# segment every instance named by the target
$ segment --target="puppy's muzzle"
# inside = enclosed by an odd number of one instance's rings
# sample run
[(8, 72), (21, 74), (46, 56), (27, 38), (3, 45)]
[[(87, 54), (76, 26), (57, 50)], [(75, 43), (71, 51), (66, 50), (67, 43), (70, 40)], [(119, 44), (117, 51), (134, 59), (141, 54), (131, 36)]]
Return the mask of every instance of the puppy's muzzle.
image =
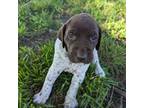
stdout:
[(86, 48), (82, 48), (77, 50), (77, 55), (76, 56), (78, 60), (78, 61), (83, 62), (87, 62), (88, 57), (87, 50)]

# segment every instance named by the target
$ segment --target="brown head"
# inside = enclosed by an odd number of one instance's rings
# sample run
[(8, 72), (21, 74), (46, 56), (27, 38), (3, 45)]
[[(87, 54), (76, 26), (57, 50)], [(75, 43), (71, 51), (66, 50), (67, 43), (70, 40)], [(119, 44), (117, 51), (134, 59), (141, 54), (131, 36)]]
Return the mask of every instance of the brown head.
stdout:
[(82, 14), (78, 14), (70, 18), (60, 29), (58, 33), (58, 38), (62, 41), (64, 49), (65, 47), (67, 52), (68, 52), (68, 56), (71, 62), (76, 63), (87, 63), (85, 64), (92, 62), (93, 56), (93, 51), (95, 47), (98, 50), (100, 44), (101, 32), (100, 28), (99, 27), (96, 23), (89, 15), (85, 13), (80, 13)]

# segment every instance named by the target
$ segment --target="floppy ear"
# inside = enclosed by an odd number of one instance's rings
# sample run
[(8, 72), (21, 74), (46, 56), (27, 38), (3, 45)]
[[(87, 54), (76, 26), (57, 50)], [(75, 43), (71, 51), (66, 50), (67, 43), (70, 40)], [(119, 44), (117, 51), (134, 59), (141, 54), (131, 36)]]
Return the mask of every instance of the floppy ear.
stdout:
[(64, 24), (59, 30), (57, 34), (57, 36), (62, 42), (63, 49), (65, 46), (66, 46), (64, 41), (64, 37), (66, 29), (66, 24)]
[(64, 37), (65, 35), (66, 29), (68, 25), (72, 19), (72, 17), (67, 21), (66, 22), (59, 30), (57, 34), (57, 36), (62, 42), (63, 49), (65, 47), (67, 51), (67, 47), (64, 41)]
[(96, 46), (96, 50), (99, 50), (101, 38), (101, 29), (98, 25), (98, 36), (99, 34), (98, 42)]

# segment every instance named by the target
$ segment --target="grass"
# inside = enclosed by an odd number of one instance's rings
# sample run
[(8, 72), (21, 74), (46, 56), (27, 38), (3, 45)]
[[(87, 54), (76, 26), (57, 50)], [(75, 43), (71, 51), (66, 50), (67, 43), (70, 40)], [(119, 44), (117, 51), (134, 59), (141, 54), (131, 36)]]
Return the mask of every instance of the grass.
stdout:
[[(117, 86), (125, 90), (125, 86), (122, 81), (125, 80), (125, 38), (126, 40), (125, 31), (125, 0), (72, 0), (19, 0), (19, 11), (18, 30), (19, 38), (23, 39), (27, 37), (33, 38), (42, 34), (50, 30), (57, 31), (63, 22), (64, 22), (71, 16), (78, 13), (82, 12), (86, 12), (92, 15), (93, 17), (99, 24), (102, 29), (102, 39), (100, 49), (100, 61), (103, 67), (106, 72), (107, 78), (100, 78), (95, 75), (94, 71), (94, 67), (92, 64), (89, 68), (85, 79), (78, 92), (77, 98), (80, 108), (104, 108), (107, 106), (108, 96), (110, 91), (113, 86)], [(33, 95), (41, 89), (43, 83), (48, 70), (51, 64), (53, 59), (54, 47), (54, 41), (57, 36), (53, 36), (53, 38), (51, 38), (46, 42), (37, 44), (36, 51), (34, 47), (28, 47), (27, 43), (24, 45), (19, 44), (19, 71), (18, 75), (19, 95), (19, 108), (40, 108), (59, 107), (57, 108), (63, 107), (64, 99), (66, 92), (67, 91), (71, 81), (72, 75), (67, 73), (64, 73), (59, 77), (54, 85), (52, 93), (49, 100), (48, 100), (47, 104), (43, 105), (37, 105), (32, 102)], [(111, 105), (116, 101), (111, 101)]]

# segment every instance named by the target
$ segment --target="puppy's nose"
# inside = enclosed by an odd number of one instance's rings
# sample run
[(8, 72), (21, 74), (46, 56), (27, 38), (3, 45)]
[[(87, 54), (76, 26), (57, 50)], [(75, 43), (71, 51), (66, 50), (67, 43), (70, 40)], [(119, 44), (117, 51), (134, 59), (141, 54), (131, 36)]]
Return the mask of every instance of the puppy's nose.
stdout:
[(81, 61), (85, 61), (87, 59), (87, 55), (86, 50), (81, 50), (79, 51), (78, 51), (77, 55), (77, 59)]

